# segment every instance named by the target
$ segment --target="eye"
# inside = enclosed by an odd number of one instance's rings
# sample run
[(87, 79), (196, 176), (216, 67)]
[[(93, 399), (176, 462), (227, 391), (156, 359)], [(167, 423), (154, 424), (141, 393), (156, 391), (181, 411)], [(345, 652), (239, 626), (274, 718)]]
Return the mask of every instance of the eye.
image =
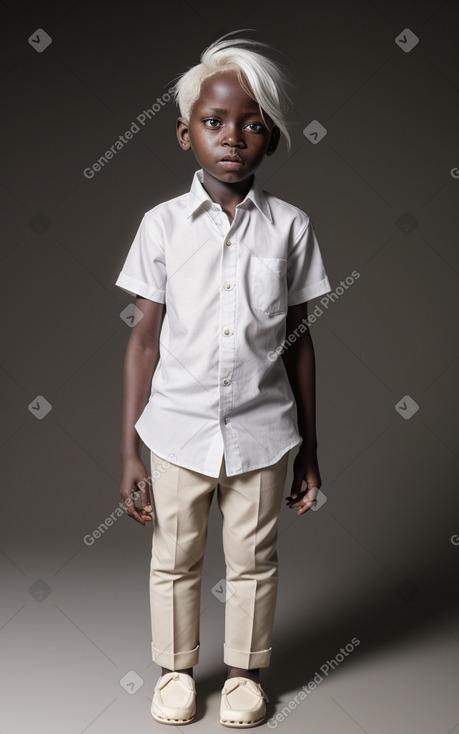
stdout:
[(257, 122), (249, 122), (251, 123), (247, 123), (246, 127), (250, 127), (251, 130), (255, 132), (260, 132), (264, 127), (265, 126), (261, 123)]
[(218, 126), (221, 123), (215, 118), (210, 118), (203, 120), (204, 124), (208, 127), (214, 128)]

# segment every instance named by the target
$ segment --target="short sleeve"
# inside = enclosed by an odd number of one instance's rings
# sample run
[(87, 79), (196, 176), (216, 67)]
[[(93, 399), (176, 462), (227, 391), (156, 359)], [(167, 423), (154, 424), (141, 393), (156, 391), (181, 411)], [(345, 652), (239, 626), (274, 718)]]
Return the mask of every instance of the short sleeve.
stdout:
[(322, 259), (320, 248), (311, 220), (308, 218), (306, 226), (295, 240), (289, 253), (287, 274), (288, 290), (288, 306), (296, 305), (310, 300), (331, 290), (329, 282)]
[(163, 248), (152, 236), (148, 226), (147, 215), (144, 216), (133, 241), (122, 269), (115, 283), (121, 288), (133, 295), (139, 295), (156, 302), (165, 303), (166, 269), (164, 252)]

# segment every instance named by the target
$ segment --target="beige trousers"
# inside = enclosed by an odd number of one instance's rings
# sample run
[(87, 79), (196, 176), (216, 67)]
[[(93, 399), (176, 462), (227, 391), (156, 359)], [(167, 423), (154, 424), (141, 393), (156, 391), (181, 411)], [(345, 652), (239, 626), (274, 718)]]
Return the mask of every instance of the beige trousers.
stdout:
[(198, 664), (200, 641), (200, 606), (202, 570), (210, 508), (215, 488), (222, 519), (223, 546), (226, 566), (226, 585), (216, 578), (212, 592), (216, 598), (225, 603), (225, 641), (223, 647), (224, 664), (249, 669), (269, 666), (271, 653), (270, 640), (274, 621), (278, 583), (277, 523), (284, 491), (289, 451), (274, 465), (227, 478), (223, 459), (219, 478), (215, 478), (169, 463), (151, 452), (153, 532), (150, 578), (150, 594), (153, 662), (175, 671)]

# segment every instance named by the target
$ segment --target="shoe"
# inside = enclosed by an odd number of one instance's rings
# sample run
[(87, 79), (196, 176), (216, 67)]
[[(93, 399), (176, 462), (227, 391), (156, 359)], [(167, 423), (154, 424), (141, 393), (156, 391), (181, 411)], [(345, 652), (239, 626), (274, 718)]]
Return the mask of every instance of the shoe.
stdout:
[(196, 712), (196, 688), (194, 679), (186, 673), (170, 672), (160, 676), (155, 687), (151, 709), (151, 713), (154, 719), (161, 723), (175, 725), (181, 725), (189, 723), (194, 719)]
[(246, 728), (258, 725), (264, 722), (266, 711), (266, 702), (269, 702), (269, 698), (263, 690), (260, 684), (244, 677), (233, 677), (226, 680), (221, 693), (220, 716), (220, 722), (223, 726), (242, 728)]

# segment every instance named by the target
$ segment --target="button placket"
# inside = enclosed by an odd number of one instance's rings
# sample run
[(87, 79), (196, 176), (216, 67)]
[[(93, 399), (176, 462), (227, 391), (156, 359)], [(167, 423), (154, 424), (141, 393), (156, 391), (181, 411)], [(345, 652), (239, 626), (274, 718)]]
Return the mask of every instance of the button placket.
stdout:
[[(232, 406), (232, 388), (233, 384), (232, 377), (233, 366), (235, 361), (235, 332), (236, 296), (236, 287), (235, 289), (237, 260), (236, 245), (236, 237), (233, 230), (234, 222), (229, 228), (227, 234), (222, 238), (221, 283), (220, 301), (221, 345), (219, 353), (220, 395), (220, 413), (225, 427), (230, 425), (230, 414)], [(227, 440), (232, 440), (231, 436), (227, 436)]]
[(231, 226), (226, 215), (218, 204), (212, 204), (210, 208), (212, 223), (215, 230), (220, 237), (228, 233), (231, 228)]

